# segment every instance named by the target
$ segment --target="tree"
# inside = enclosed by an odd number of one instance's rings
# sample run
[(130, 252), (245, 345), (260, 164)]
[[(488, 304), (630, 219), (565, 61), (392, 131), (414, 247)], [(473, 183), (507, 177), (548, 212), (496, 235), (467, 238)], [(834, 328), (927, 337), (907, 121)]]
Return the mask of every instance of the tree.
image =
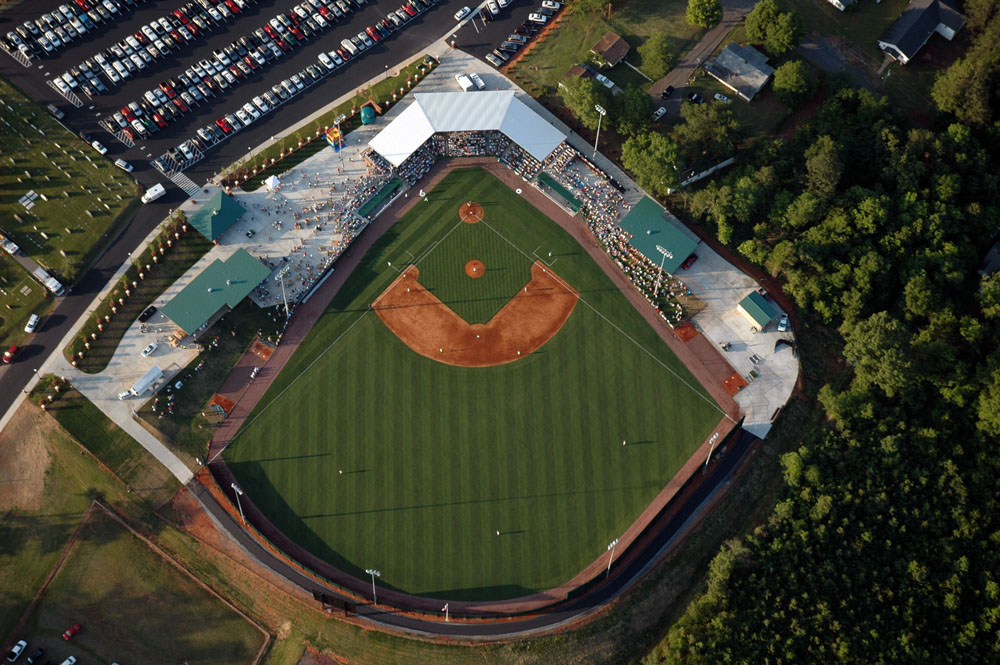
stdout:
[(839, 156), (839, 147), (828, 134), (820, 137), (805, 151), (806, 167), (808, 174), (808, 188), (822, 198), (828, 199), (832, 197), (843, 172), (843, 164)]
[(847, 337), (844, 352), (845, 359), (854, 367), (855, 381), (858, 387), (864, 390), (872, 388), (879, 389), (891, 398), (907, 388), (913, 375), (912, 361), (908, 352), (909, 337), (903, 324), (888, 313), (883, 311), (859, 322)]
[(616, 126), (619, 132), (627, 136), (632, 136), (648, 130), (651, 120), (651, 97), (642, 89), (633, 85), (629, 85), (624, 92), (614, 97), (613, 101)]
[(800, 106), (812, 96), (814, 87), (805, 63), (801, 60), (793, 60), (780, 65), (774, 72), (772, 83), (774, 93), (782, 103), (794, 109)]
[(691, 24), (706, 28), (713, 27), (721, 21), (722, 15), (722, 6), (720, 0), (688, 0), (688, 4), (686, 14), (687, 22)]
[(622, 152), (622, 164), (634, 174), (642, 187), (658, 195), (665, 195), (677, 186), (677, 165), (680, 160), (680, 152), (676, 144), (660, 133), (654, 132), (646, 132), (631, 137), (624, 142)]
[(739, 129), (739, 124), (732, 111), (727, 105), (717, 104), (684, 104), (681, 108), (682, 122), (674, 127), (672, 137), (683, 149), (691, 162), (703, 161), (703, 155), (708, 154), (714, 157), (730, 153), (733, 149), (735, 139)]
[(670, 50), (668, 36), (664, 33), (654, 33), (637, 49), (641, 59), (641, 69), (646, 75), (655, 80), (662, 78), (669, 71), (673, 61), (673, 55)]
[(974, 56), (974, 47), (968, 51), (968, 57), (958, 59), (946, 70), (938, 76), (931, 90), (931, 97), (940, 110), (951, 113), (963, 123), (983, 127), (991, 124), (993, 116), (991, 93), (1000, 81), (1000, 63), (982, 60)]
[(792, 12), (780, 12), (776, 0), (761, 0), (747, 16), (745, 20), (745, 29), (749, 40), (759, 43), (763, 43), (766, 49), (773, 55), (778, 55), (788, 52), (798, 44), (801, 29), (796, 15)]
[(566, 107), (584, 126), (590, 129), (596, 129), (600, 117), (595, 109), (595, 105), (609, 106), (609, 95), (606, 88), (594, 79), (581, 77), (570, 81), (564, 85), (563, 98)]

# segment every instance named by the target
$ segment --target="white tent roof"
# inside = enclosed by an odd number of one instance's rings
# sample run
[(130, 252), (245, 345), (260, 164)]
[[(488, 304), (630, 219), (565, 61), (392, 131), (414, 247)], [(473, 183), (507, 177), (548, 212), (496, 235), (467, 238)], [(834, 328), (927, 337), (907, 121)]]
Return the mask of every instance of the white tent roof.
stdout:
[(276, 189), (280, 185), (280, 181), (275, 175), (271, 175), (265, 180), (265, 184), (268, 188), (272, 189)]
[(565, 139), (565, 135), (515, 97), (513, 90), (497, 91), (429, 93), (413, 93), (414, 101), (394, 120), (370, 141), (369, 145), (393, 165), (398, 166), (404, 161), (435, 133), (440, 132), (499, 130), (541, 162)]

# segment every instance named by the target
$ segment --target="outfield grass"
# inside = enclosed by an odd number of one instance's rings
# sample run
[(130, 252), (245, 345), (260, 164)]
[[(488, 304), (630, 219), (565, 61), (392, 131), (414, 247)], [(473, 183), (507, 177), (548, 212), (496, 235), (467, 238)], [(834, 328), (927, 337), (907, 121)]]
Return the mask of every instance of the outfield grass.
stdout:
[[(232, 609), (150, 549), (141, 541), (99, 510), (95, 510), (80, 532), (80, 537), (28, 621), (24, 634), (33, 648), (46, 648), (46, 656), (56, 662), (71, 654), (85, 662), (110, 663), (203, 663), (245, 665), (252, 662), (264, 641), (264, 635)], [(59, 636), (73, 623), (80, 623), (83, 628), (68, 646)]]
[[(68, 130), (44, 110), (5, 80), (0, 79), (0, 97), (7, 105), (0, 110), (0, 160), (0, 217), (4, 229), (28, 256), (54, 274), (65, 284), (71, 284), (106, 240), (115, 224), (138, 206), (138, 186), (134, 180)], [(29, 212), (18, 200), (30, 190), (47, 197), (48, 201), (38, 198)]]
[[(249, 496), (291, 537), (334, 564), (360, 577), (372, 565), (382, 570), (381, 584), (413, 593), (459, 599), (515, 597), (563, 583), (596, 558), (638, 516), (717, 423), (722, 414), (679, 361), (571, 237), (487, 172), (472, 168), (451, 173), (373, 247), (258, 406), (253, 419), (227, 451), (228, 462)], [(583, 298), (561, 331), (535, 353), (516, 363), (481, 369), (451, 367), (417, 355), (396, 338), (367, 307), (397, 276), (395, 268), (427, 253), (417, 264), (431, 285), (467, 317), (483, 316), (480, 301), (496, 305), (498, 289), (517, 285), (516, 273), (526, 270), (536, 249)], [(451, 278), (473, 257), (512, 276), (496, 282)], [(470, 198), (483, 204), (485, 223), (471, 226), (458, 222), (458, 207)], [(520, 251), (492, 250), (491, 234), (501, 234)], [(480, 281), (488, 293), (476, 293)]]

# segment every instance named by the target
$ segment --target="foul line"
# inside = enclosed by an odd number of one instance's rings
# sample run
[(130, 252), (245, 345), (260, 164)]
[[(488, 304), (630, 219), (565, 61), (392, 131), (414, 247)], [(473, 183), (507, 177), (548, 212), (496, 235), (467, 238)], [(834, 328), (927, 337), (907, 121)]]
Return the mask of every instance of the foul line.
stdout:
[[(713, 400), (700, 392), (650, 351), (609, 319), (595, 307), (575, 291), (565, 282), (553, 273), (548, 273), (568, 291), (577, 295), (579, 300), (620, 333), (676, 378), (681, 383), (699, 397), (708, 403), (732, 421), (736, 422)], [(485, 225), (511, 246), (530, 260), (531, 258), (527, 253), (508, 239), (488, 223), (483, 221)]]
[[(334, 340), (321, 352), (283, 389), (252, 418), (244, 423), (240, 429), (223, 449), (227, 448), (235, 442), (245, 431), (292, 387), (349, 332), (370, 312), (373, 311), (374, 306), (386, 292), (390, 288), (404, 276), (405, 269), (383, 290), (371, 305)], [(451, 228), (444, 236), (436, 241), (419, 257), (415, 259), (411, 265), (415, 265), (425, 259), (456, 229), (464, 222), (459, 221), (456, 225)], [(216, 458), (224, 451), (220, 450), (216, 455)]]

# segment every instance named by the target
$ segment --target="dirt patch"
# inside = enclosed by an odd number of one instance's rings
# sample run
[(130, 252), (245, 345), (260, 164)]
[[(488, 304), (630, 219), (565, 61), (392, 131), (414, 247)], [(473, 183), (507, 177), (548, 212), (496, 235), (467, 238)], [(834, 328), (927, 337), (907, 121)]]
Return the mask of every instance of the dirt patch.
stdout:
[(307, 646), (297, 665), (345, 665), (348, 663), (347, 659), (330, 654), (321, 653), (311, 646)]
[(675, 332), (682, 341), (687, 342), (693, 339), (699, 335), (698, 331), (691, 322), (686, 322), (675, 328)]
[(249, 351), (265, 362), (271, 357), (275, 347), (257, 338), (252, 344)]
[(24, 510), (37, 510), (41, 508), (45, 482), (45, 476), (50, 460), (50, 442), (61, 435), (57, 424), (33, 404), (24, 402), (0, 435), (0, 511), (16, 508)]
[(747, 385), (747, 382), (739, 373), (735, 372), (722, 382), (723, 387), (730, 395), (734, 395)]
[(470, 201), (465, 203), (460, 207), (459, 214), (461, 220), (466, 223), (472, 224), (477, 223), (483, 219), (483, 210), (482, 205), (472, 201)]
[(418, 282), (419, 270), (413, 265), (402, 273), (372, 305), (378, 316), (402, 341), (419, 354), (445, 364), (469, 367), (487, 367), (516, 361), (541, 347), (559, 331), (574, 309), (579, 296), (549, 268), (536, 261), (531, 268), (532, 279), (486, 324), (469, 324)]
[(485, 273), (485, 266), (481, 261), (475, 260), (471, 260), (465, 264), (465, 272), (468, 277), (475, 279), (482, 277)]

